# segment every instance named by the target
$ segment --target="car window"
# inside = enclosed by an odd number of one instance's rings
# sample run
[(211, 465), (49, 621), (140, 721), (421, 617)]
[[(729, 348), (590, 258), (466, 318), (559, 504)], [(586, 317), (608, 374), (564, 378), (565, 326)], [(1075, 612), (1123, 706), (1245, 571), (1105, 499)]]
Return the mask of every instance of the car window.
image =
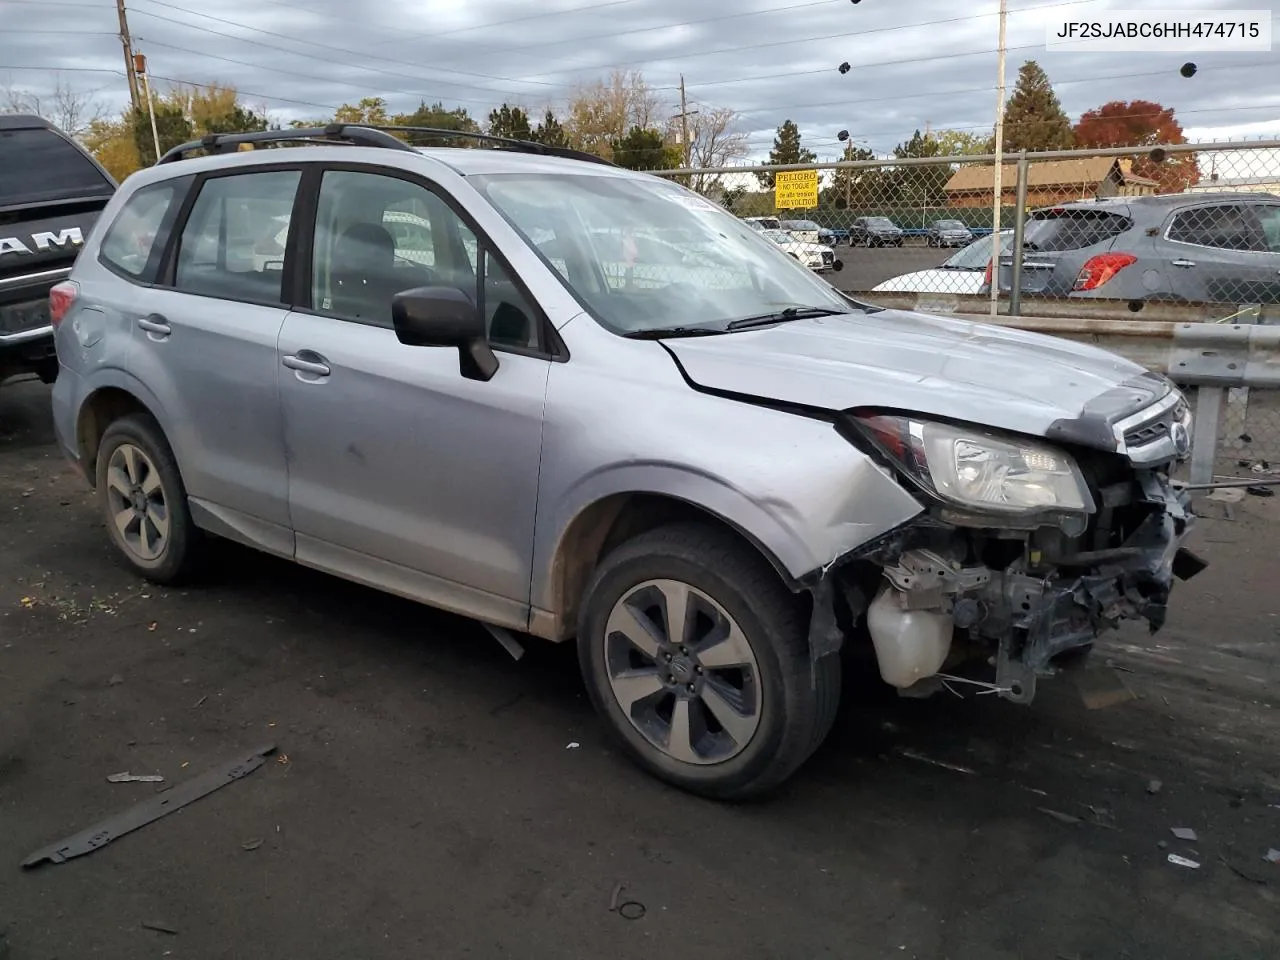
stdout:
[(77, 146), (54, 131), (47, 128), (0, 130), (0, 205), (20, 204), (110, 196), (116, 189), (98, 167)]
[(716, 205), (675, 184), (664, 181), (596, 174), (485, 174), (467, 178), (559, 273), (587, 310), (608, 329), (625, 334), (678, 325), (715, 325), (792, 306), (852, 312), (851, 303), (763, 235)]
[[(984, 270), (991, 257), (992, 243), (990, 236), (977, 239), (963, 247), (944, 262), (943, 266), (950, 269)], [(1002, 254), (1008, 253), (1012, 247), (1012, 232), (1002, 232), (1000, 248)]]
[(1257, 208), (1257, 213), (1261, 229), (1264, 235), (1267, 251), (1274, 253), (1280, 253), (1280, 205), (1263, 205)]
[(1024, 230), (1024, 244), (1026, 250), (1052, 252), (1082, 249), (1112, 239), (1132, 226), (1132, 221), (1123, 214), (1090, 209), (1056, 208), (1050, 210), (1036, 211), (1028, 218)]
[(283, 302), (282, 288), (285, 241), (300, 175), (297, 170), (246, 173), (208, 179), (203, 184), (180, 236), (174, 282), (175, 288), (185, 292), (233, 300), (273, 304)]
[(185, 178), (180, 181), (171, 180), (141, 188), (129, 198), (106, 232), (100, 248), (100, 259), (115, 270), (135, 279), (149, 280), (146, 274), (164, 217), (179, 196), (179, 187), (189, 181)]
[(1243, 251), (1266, 249), (1266, 242), (1262, 229), (1250, 208), (1239, 203), (1191, 208), (1178, 213), (1169, 228), (1168, 239), (1217, 249)]
[(392, 327), (392, 301), (399, 292), (423, 286), (453, 286), (479, 302), (493, 345), (537, 349), (540, 342), (538, 315), (508, 272), (442, 198), (417, 182), (365, 171), (325, 171), (320, 186), (313, 253), (312, 302), (316, 310), (379, 326)]

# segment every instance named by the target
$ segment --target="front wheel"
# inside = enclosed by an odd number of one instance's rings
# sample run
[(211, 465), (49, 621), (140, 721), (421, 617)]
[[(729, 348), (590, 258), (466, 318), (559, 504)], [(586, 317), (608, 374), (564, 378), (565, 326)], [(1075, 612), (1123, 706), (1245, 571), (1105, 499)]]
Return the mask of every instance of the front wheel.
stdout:
[(641, 535), (612, 550), (598, 567), (583, 601), (578, 641), (580, 663), (592, 701), (627, 754), (644, 769), (685, 790), (720, 799), (739, 799), (765, 792), (786, 780), (822, 742), (834, 718), (840, 687), (840, 657), (823, 657), (814, 668), (808, 655), (806, 625), (801, 606), (765, 560), (736, 538), (708, 526), (676, 523)]

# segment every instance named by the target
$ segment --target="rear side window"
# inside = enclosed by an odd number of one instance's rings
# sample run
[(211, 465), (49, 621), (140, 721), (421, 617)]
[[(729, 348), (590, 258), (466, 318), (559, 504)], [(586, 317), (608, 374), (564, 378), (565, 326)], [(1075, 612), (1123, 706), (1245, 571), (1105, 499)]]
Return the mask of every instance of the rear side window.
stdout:
[(1024, 233), (1024, 243), (1027, 250), (1051, 252), (1083, 249), (1112, 239), (1130, 228), (1132, 221), (1126, 216), (1112, 212), (1074, 208), (1036, 212), (1028, 219)]
[(129, 198), (105, 234), (100, 251), (100, 258), (108, 267), (133, 279), (147, 281), (152, 279), (149, 269), (154, 271), (153, 253), (158, 253), (166, 238), (161, 236), (161, 228), (167, 214), (181, 195), (189, 179), (185, 178), (151, 185), (139, 190)]
[(285, 248), (300, 174), (299, 170), (248, 173), (214, 178), (205, 181), (182, 231), (178, 251), (174, 286), (181, 291), (223, 299), (271, 304), (283, 303), (282, 288)]
[(108, 197), (114, 193), (115, 187), (85, 153), (74, 144), (53, 130), (37, 128), (0, 131), (0, 206), (102, 197)]
[(1268, 249), (1262, 228), (1249, 207), (1237, 203), (1195, 208), (1177, 213), (1167, 235), (1170, 240), (1218, 249), (1244, 251)]

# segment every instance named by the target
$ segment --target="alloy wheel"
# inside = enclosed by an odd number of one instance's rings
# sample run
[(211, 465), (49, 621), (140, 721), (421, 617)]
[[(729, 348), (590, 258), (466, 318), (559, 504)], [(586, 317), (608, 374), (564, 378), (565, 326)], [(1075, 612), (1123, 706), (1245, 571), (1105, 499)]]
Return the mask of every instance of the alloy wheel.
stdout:
[(724, 762), (738, 755), (749, 745), (760, 724), (762, 706), (758, 663), (750, 644), (736, 621), (710, 596), (685, 582), (667, 579), (646, 581), (630, 589), (612, 608), (604, 633), (604, 659), (612, 694), (634, 728), (652, 745), (674, 760), (701, 765)]
[(113, 451), (108, 462), (106, 490), (109, 518), (123, 546), (142, 562), (153, 562), (162, 556), (169, 542), (170, 530), (170, 515), (159, 471), (150, 457), (138, 446), (127, 442), (121, 444)]

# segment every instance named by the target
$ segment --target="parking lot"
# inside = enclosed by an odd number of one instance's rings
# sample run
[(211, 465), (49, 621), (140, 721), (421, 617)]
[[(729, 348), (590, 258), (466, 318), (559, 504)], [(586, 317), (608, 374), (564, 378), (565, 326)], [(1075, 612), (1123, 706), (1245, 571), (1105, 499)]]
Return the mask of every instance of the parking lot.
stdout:
[[(1280, 842), (1280, 622), (1277, 500), (1248, 497), (1199, 526), (1197, 548), (1212, 566), (1176, 593), (1168, 629), (1153, 638), (1132, 629), (1107, 642), (1082, 674), (1045, 684), (1035, 705), (1020, 708), (987, 696), (900, 700), (851, 659), (841, 715), (827, 744), (778, 796), (737, 807), (693, 799), (642, 775), (609, 748), (585, 698), (572, 649), (533, 643), (517, 663), (478, 626), (227, 545), (201, 585), (179, 591), (146, 586), (115, 561), (88, 489), (54, 449), (46, 387), (28, 382), (0, 388), (0, 922), (13, 957), (580, 957), (889, 958), (1086, 960), (1265, 957), (1280, 954), (1280, 865), (1263, 860)], [(83, 858), (21, 871), (26, 855), (151, 796), (154, 784), (106, 782), (113, 773), (160, 774), (175, 784), (267, 742), (279, 749), (262, 769)], [(914, 256), (916, 251), (842, 251), (848, 264)], [(1136, 698), (1106, 703), (1119, 682)], [(1172, 827), (1193, 827), (1196, 841), (1175, 839)], [(1198, 870), (1169, 863), (1171, 852), (1200, 864)]]
[(883, 281), (903, 274), (935, 267), (957, 252), (956, 248), (939, 249), (927, 247), (922, 242), (917, 245), (905, 245), (900, 248), (871, 248), (861, 247), (851, 248), (846, 244), (835, 247), (837, 258), (843, 261), (843, 269), (839, 272), (826, 275), (837, 288), (848, 291), (867, 291)]

